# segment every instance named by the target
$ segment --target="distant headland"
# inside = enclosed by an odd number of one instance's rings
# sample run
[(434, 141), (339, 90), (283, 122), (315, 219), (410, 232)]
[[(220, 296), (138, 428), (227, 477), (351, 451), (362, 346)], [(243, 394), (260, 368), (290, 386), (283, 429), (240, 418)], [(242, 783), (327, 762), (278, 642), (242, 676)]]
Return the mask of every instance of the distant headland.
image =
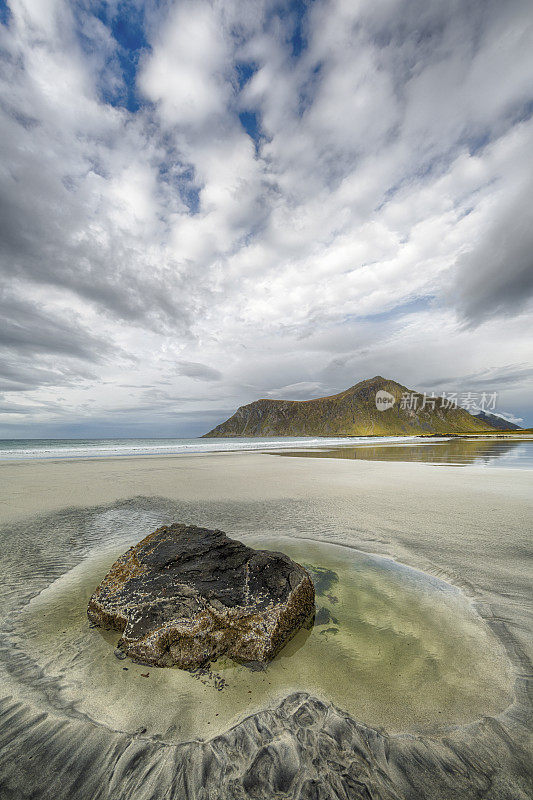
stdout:
[(304, 401), (269, 399), (261, 399), (241, 407), (229, 418), (204, 435), (206, 437), (315, 436), (352, 435), (393, 435), (478, 433), (506, 429), (513, 430), (519, 427), (494, 415), (485, 413), (477, 416), (458, 406), (445, 397), (430, 397), (409, 389), (395, 381), (378, 376), (362, 381), (336, 395)]

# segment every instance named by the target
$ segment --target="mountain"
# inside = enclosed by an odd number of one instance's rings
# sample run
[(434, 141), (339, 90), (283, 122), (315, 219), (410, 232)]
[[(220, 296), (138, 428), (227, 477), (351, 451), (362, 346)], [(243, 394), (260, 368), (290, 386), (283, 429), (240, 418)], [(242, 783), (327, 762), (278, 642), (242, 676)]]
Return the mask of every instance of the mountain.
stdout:
[(522, 430), (521, 427), (497, 415), (482, 411), (480, 411), (473, 414), (479, 419), (493, 427), (500, 430)]
[[(470, 433), (496, 430), (494, 425), (471, 414), (461, 408), (441, 408), (441, 398), (436, 398), (435, 409), (429, 404), (422, 408), (424, 396), (409, 389), (394, 381), (377, 376), (363, 381), (336, 395), (305, 401), (262, 399), (240, 407), (233, 416), (207, 433), (204, 437), (271, 436), (398, 435), (442, 433)], [(379, 410), (376, 406), (376, 393), (381, 391), (393, 396), (394, 404), (385, 410)], [(416, 408), (405, 407), (401, 399), (404, 394), (416, 400)]]

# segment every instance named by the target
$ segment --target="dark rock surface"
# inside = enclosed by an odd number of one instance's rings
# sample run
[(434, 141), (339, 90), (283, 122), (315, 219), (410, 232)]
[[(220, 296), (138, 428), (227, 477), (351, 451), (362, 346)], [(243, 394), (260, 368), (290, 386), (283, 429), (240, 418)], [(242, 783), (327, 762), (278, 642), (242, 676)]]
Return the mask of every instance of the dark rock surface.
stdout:
[(307, 571), (282, 553), (255, 550), (226, 536), (222, 531), (177, 524), (162, 527), (149, 535), (119, 558), (91, 597), (88, 608), (89, 619), (96, 625), (115, 628), (123, 633), (118, 648), (134, 659), (158, 666), (176, 665), (186, 669), (195, 668), (224, 654), (240, 662), (253, 664), (269, 662), (314, 611), (314, 586)]

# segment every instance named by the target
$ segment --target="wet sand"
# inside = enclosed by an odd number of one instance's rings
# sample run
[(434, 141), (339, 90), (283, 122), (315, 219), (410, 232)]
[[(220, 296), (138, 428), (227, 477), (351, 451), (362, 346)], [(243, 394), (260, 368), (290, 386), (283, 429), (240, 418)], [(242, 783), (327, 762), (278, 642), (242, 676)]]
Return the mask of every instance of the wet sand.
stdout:
[[(528, 798), (531, 790), (528, 687), (531, 676), (531, 532), (533, 516), (532, 471), (436, 466), (423, 464), (280, 457), (254, 453), (218, 455), (0, 463), (0, 494), (3, 612), (0, 664), (5, 691), (0, 702), (0, 793), (7, 798), (30, 797), (32, 788), (42, 787), (39, 797), (99, 798), (271, 798), (277, 795), (294, 798), (427, 798)], [(303, 548), (306, 541), (329, 543), (395, 559), (461, 589), (504, 655), (510, 671), (507, 679), (500, 659), (492, 663), (494, 686), (509, 683), (509, 701), (473, 711), (446, 727), (425, 718), (423, 731), (416, 731), (408, 706), (402, 731), (398, 692), (391, 691), (391, 718), (360, 720), (364, 710), (343, 708), (342, 697), (316, 699), (308, 690), (296, 691), (248, 717), (205, 743), (174, 743), (147, 729), (119, 730), (112, 719), (94, 720), (57, 664), (52, 647), (47, 657), (38, 658), (21, 623), (31, 606), (43, 601), (54, 583), (105, 550), (123, 544), (129, 533), (117, 532), (126, 518), (130, 521), (132, 542), (165, 518), (222, 528), (234, 536), (291, 537)], [(376, 681), (395, 678), (376, 660)], [(122, 701), (135, 706), (135, 691)], [(38, 617), (32, 616), (33, 632), (39, 633)], [(92, 684), (93, 701), (98, 692), (98, 682)]]

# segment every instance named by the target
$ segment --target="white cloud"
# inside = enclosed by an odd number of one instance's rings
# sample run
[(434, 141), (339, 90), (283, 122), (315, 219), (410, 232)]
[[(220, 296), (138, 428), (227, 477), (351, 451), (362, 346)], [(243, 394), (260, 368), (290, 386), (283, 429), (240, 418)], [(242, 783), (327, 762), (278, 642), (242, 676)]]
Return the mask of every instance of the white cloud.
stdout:
[(153, 43), (153, 51), (140, 77), (140, 87), (151, 101), (158, 103), (161, 116), (167, 125), (182, 127), (200, 127), (207, 123), (213, 115), (224, 115), (229, 98), (230, 85), (225, 74), (229, 61), (226, 42), (211, 3), (198, 0), (194, 2), (181, 2), (171, 13)]
[[(513, 365), (531, 362), (531, 185), (526, 168), (533, 141), (533, 124), (529, 117), (533, 80), (532, 24), (526, 0), (497, 3), (314, 0), (301, 23), (302, 53), (293, 53), (294, 16), (281, 17), (272, 2), (184, 2), (151, 12), (145, 31), (151, 46), (141, 55), (136, 87), (146, 104), (133, 112), (105, 100), (123, 81), (118, 46), (109, 27), (88, 6), (75, 10), (66, 0), (12, 0), (10, 26), (0, 26), (0, 42), (4, 52), (0, 120), (5, 155), (0, 170), (2, 256), (0, 282), (21, 312), (19, 326), (10, 314), (10, 339), (4, 345), (6, 406), (16, 388), (22, 421), (103, 420), (108, 408), (126, 422), (130, 415), (148, 427), (155, 413), (173, 427), (178, 416), (199, 433), (209, 415), (264, 396), (329, 394), (372, 374), (386, 374), (412, 387), (431, 390), (444, 377), (463, 382), (485, 369), (487, 380), (510, 380), (503, 400), (527, 415), (519, 395), (529, 387), (530, 373)], [(260, 136), (254, 141), (238, 119), (240, 113), (255, 114)], [(72, 352), (59, 364), (58, 336)]]

